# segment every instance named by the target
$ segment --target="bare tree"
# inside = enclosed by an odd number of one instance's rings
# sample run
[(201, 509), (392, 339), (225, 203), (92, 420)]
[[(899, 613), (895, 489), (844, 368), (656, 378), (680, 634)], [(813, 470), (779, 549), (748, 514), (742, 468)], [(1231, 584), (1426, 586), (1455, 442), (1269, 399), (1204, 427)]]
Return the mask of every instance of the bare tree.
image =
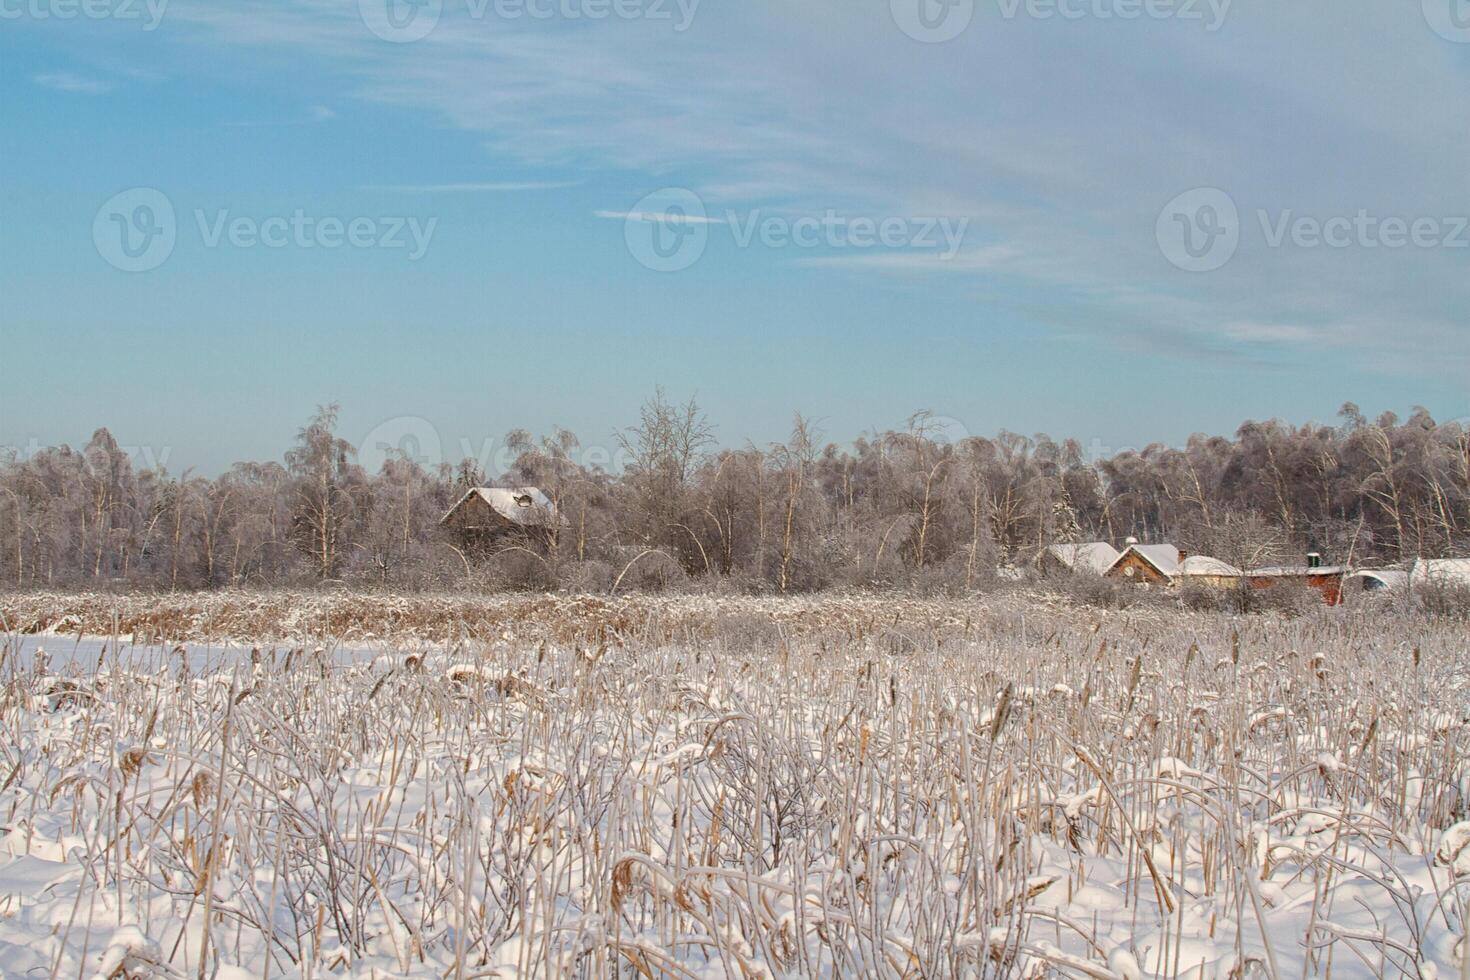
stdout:
[(286, 454), (287, 467), (295, 481), (292, 520), (298, 545), (310, 558), (315, 572), (320, 579), (334, 578), (341, 569), (345, 542), (356, 507), (355, 492), (362, 484), (360, 472), (350, 459), (355, 450), (348, 442), (334, 435), (340, 406), (333, 404), (319, 408), (317, 415), (299, 432), (297, 445)]

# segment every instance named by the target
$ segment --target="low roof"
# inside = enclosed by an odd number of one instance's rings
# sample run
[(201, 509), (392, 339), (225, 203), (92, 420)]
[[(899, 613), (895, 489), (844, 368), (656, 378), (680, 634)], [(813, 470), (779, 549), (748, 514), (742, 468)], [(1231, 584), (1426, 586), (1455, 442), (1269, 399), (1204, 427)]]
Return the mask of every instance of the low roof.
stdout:
[(1180, 571), (1180, 553), (1178, 548), (1171, 544), (1153, 544), (1147, 545), (1133, 544), (1124, 550), (1109, 568), (1116, 567), (1131, 553), (1137, 554), (1162, 574), (1168, 577), (1175, 577)]
[(1191, 555), (1180, 564), (1179, 575), (1184, 576), (1237, 577), (1242, 575), (1241, 569), (1219, 559), (1202, 555)]
[(1074, 571), (1091, 571), (1101, 574), (1107, 571), (1117, 560), (1119, 553), (1112, 545), (1106, 542), (1090, 542), (1071, 544), (1052, 544), (1046, 551)]
[(555, 525), (558, 520), (555, 505), (539, 488), (531, 487), (509, 488), (475, 487), (469, 490), (450, 510), (451, 515), (473, 497), (478, 497), (491, 507), (498, 515), (515, 524), (530, 527)]
[(1345, 566), (1272, 566), (1253, 569), (1248, 570), (1245, 574), (1252, 577), (1277, 578), (1343, 575), (1349, 571)]
[(1420, 559), (1416, 561), (1410, 575), (1410, 582), (1416, 586), (1424, 584), (1449, 584), (1470, 587), (1470, 558), (1456, 559)]
[(1348, 577), (1376, 581), (1382, 584), (1385, 588), (1397, 590), (1407, 587), (1409, 583), (1409, 572), (1400, 570), (1359, 570)]

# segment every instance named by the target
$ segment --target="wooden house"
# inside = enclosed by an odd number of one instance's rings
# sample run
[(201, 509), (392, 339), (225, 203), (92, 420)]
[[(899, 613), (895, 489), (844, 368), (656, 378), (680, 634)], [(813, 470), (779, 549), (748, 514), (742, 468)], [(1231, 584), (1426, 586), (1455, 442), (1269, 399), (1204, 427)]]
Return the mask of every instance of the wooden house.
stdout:
[(1307, 564), (1300, 566), (1281, 566), (1253, 569), (1245, 573), (1246, 580), (1251, 587), (1259, 589), (1269, 588), (1281, 584), (1296, 584), (1312, 588), (1321, 594), (1325, 603), (1331, 607), (1342, 603), (1343, 584), (1348, 569), (1341, 566), (1328, 566), (1322, 564), (1320, 555), (1313, 553), (1307, 556)]
[(455, 534), (467, 551), (480, 552), (503, 544), (509, 539), (520, 537), (532, 543), (543, 544), (562, 526), (562, 520), (553, 502), (538, 487), (496, 488), (476, 487), (469, 490), (440, 521), (441, 525)]
[(1171, 544), (1159, 544), (1145, 545), (1131, 542), (1105, 573), (1106, 577), (1146, 584), (1170, 584), (1178, 574), (1183, 556), (1179, 549)]

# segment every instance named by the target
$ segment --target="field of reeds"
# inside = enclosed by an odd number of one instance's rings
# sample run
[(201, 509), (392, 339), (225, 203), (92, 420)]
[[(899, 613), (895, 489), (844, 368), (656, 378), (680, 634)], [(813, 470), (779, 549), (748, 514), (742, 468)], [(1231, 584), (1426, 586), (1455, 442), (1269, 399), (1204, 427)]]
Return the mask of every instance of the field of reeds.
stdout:
[(545, 640), (564, 642), (613, 636), (645, 643), (710, 638), (735, 631), (747, 642), (751, 628), (778, 633), (862, 638), (878, 630), (929, 638), (959, 633), (1000, 610), (1025, 610), (1062, 602), (1055, 596), (1027, 595), (989, 603), (866, 593), (773, 597), (694, 594), (601, 596), (416, 594), (407, 596), (347, 591), (300, 592), (225, 590), (161, 594), (63, 593), (25, 592), (0, 593), (0, 632), (73, 636), (120, 636), (141, 644), (197, 641), (254, 643), (471, 642)]
[[(1470, 892), (1467, 738), (1470, 639), (1463, 622), (1368, 609), (1323, 609), (1296, 618), (1074, 608), (1014, 596), (994, 603), (895, 599), (362, 599), (362, 619), (346, 622), (347, 601), (262, 595), (229, 608), (216, 598), (6, 597), (0, 690), (0, 973), (7, 977), (1037, 977), (1464, 977)], [(229, 638), (248, 645), (201, 670), (178, 642)], [(375, 640), (357, 659), (328, 656), (324, 641)], [(105, 639), (95, 656), (77, 657), (71, 633)]]

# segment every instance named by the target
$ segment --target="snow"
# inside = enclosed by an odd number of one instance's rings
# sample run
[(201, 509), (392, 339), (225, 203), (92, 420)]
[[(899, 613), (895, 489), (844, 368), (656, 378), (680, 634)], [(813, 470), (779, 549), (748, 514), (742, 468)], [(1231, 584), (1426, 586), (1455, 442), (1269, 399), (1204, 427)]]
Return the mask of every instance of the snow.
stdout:
[(1088, 571), (1102, 575), (1119, 559), (1120, 553), (1108, 542), (1089, 542), (1076, 544), (1058, 544), (1049, 546), (1048, 552), (1070, 569), (1078, 571)]
[(1243, 573), (1239, 568), (1219, 559), (1202, 555), (1192, 555), (1181, 561), (1177, 574), (1181, 577), (1190, 577), (1197, 576), (1231, 578), (1240, 577)]
[(1417, 559), (1411, 570), (1409, 578), (1411, 586), (1417, 589), (1432, 585), (1443, 585), (1470, 589), (1470, 557), (1456, 559)]
[(1029, 609), (1024, 631), (1006, 610), (954, 616), (920, 631), (887, 615), (772, 642), (766, 632), (612, 636), (598, 649), (536, 633), (479, 643), (163, 644), (9, 636), (0, 679), (0, 976), (190, 977), (216, 977), (429, 976), (1010, 977), (1462, 976), (1470, 879), (1467, 652), (1462, 624), (1323, 611), (1299, 621)]
[(1171, 578), (1178, 575), (1180, 570), (1180, 553), (1177, 547), (1171, 544), (1134, 544), (1128, 546), (1119, 556), (1114, 563), (1114, 567), (1130, 553), (1138, 554), (1161, 574)]
[(52, 861), (29, 855), (25, 855), (0, 864), (0, 894), (7, 896), (18, 896), (39, 895), (60, 881), (76, 872), (76, 867), (64, 861)]

